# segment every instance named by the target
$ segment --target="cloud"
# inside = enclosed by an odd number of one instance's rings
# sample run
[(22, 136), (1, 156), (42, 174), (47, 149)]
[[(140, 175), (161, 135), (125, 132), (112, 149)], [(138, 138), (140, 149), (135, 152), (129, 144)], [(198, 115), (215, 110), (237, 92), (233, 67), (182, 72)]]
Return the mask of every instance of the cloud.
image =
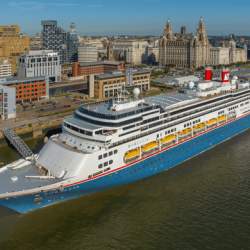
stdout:
[(30, 1), (26, 0), (28, 1), (12, 1), (8, 3), (9, 7), (14, 8), (16, 8), (24, 10), (39, 10), (49, 8), (63, 8), (76, 7), (80, 5), (78, 3), (62, 1), (44, 2), (34, 1)]

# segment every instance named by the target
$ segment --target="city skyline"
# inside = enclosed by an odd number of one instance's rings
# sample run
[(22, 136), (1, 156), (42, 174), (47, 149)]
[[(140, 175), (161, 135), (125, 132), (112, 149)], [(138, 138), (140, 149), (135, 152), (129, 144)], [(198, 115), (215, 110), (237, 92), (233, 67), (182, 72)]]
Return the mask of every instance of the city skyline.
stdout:
[(237, 1), (237, 6), (235, 6), (235, 2), (231, 0), (218, 2), (214, 0), (204, 3), (196, 0), (188, 2), (181, 0), (177, 4), (172, 2), (166, 2), (162, 0), (141, 0), (135, 1), (129, 0), (125, 2), (119, 3), (113, 0), (96, 0), (92, 1), (88, 0), (83, 2), (79, 0), (70, 1), (62, 0), (56, 0), (52, 2), (48, 0), (40, 0), (38, 1), (30, 0), (13, 1), (1, 3), (1, 7), (2, 11), (0, 20), (2, 24), (12, 24), (16, 23), (20, 25), (23, 32), (30, 34), (34, 34), (41, 31), (41, 20), (48, 19), (56, 19), (66, 30), (71, 22), (75, 22), (79, 33), (85, 35), (161, 35), (163, 27), (168, 19), (172, 20), (174, 31), (178, 31), (181, 25), (186, 25), (189, 32), (194, 32), (200, 16), (204, 16), (209, 35), (226, 35), (230, 33), (234, 33), (238, 35), (250, 35), (250, 21), (248, 17), (248, 8), (250, 4), (247, 0), (241, 0)]

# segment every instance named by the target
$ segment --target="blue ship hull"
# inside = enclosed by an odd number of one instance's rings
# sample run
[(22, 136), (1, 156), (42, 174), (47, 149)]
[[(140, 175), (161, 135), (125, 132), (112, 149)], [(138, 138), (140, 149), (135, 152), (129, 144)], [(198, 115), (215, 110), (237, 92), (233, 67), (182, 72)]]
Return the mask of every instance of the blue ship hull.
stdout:
[(25, 213), (63, 201), (73, 199), (88, 194), (97, 192), (111, 187), (130, 183), (159, 173), (170, 169), (193, 157), (198, 155), (231, 138), (249, 129), (250, 125), (250, 115), (247, 116), (201, 135), (158, 154), (129, 166), (123, 168), (117, 171), (101, 177), (81, 183), (77, 183), (73, 186), (65, 187), (64, 190), (59, 190), (33, 195), (22, 196), (14, 198), (4, 199), (0, 200), (0, 205), (7, 207), (20, 213)]

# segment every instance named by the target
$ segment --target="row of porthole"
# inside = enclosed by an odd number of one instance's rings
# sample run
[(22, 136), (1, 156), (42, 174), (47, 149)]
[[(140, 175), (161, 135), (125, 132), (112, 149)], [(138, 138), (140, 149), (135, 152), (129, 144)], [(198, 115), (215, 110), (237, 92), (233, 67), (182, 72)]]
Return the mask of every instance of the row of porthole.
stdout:
[(113, 164), (113, 160), (109, 160), (109, 161), (102, 163), (99, 164), (98, 167), (100, 169), (104, 167), (108, 167), (106, 166)]
[(98, 158), (100, 160), (104, 158), (108, 158), (106, 157), (111, 156), (114, 154), (117, 154), (118, 152), (117, 148), (116, 150), (105, 153), (103, 155), (99, 155)]

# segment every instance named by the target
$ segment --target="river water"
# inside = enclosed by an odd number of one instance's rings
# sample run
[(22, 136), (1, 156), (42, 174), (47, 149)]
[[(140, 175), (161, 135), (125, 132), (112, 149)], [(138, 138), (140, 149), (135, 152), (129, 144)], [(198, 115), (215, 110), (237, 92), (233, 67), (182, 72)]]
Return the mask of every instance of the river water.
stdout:
[[(250, 249), (250, 131), (218, 146), (212, 150), (181, 165), (172, 170), (139, 182), (127, 186), (121, 187), (47, 208), (25, 215), (18, 215), (1, 208), (0, 212), (0, 250), (45, 250), (56, 249), (65, 250), (142, 249), (178, 249), (182, 250), (197, 249)], [(10, 148), (0, 148), (0, 161), (8, 162), (18, 157)], [(30, 141), (30, 145), (38, 149), (41, 142)]]

